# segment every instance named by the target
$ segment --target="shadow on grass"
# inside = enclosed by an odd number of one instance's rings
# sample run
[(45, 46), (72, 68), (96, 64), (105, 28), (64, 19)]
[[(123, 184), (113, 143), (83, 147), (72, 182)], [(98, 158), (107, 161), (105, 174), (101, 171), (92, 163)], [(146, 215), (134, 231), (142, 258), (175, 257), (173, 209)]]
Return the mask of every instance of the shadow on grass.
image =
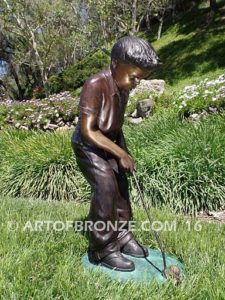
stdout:
[(172, 41), (159, 49), (157, 52), (164, 65), (153, 73), (153, 77), (157, 78), (161, 78), (167, 81), (171, 85), (176, 84), (179, 80), (188, 78), (195, 74), (201, 75), (216, 70), (216, 69), (225, 67), (225, 39), (223, 38), (225, 31), (225, 17), (222, 17), (220, 13), (213, 15), (209, 21), (210, 11), (207, 7), (200, 9), (196, 9), (187, 14), (187, 13), (176, 21), (177, 28), (176, 35), (183, 34), (187, 35), (187, 37)]

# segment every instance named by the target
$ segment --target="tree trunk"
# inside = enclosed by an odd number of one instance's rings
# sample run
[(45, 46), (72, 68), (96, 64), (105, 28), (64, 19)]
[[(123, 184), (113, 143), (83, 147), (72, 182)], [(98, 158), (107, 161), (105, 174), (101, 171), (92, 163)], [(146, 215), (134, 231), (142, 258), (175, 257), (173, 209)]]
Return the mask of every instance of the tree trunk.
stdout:
[[(9, 92), (9, 89), (2, 79), (0, 79), (0, 100), (4, 100), (2, 99), (7, 98), (5, 99), (10, 98), (12, 100), (14, 100), (14, 97), (11, 96)], [(1, 94), (1, 89), (2, 90), (4, 94), (3, 98)]]
[(145, 10), (141, 16), (139, 21), (137, 23), (137, 19), (136, 21), (137, 25), (136, 26), (136, 32), (139, 32), (142, 21), (145, 19), (146, 23), (146, 26), (149, 31), (150, 31), (150, 14), (151, 6), (154, 0), (149, 0)]
[(152, 30), (151, 29), (150, 20), (150, 13), (148, 12), (146, 16), (146, 26), (148, 31)]
[(150, 31), (151, 27), (150, 25), (151, 11), (151, 7), (154, 1), (155, 0), (149, 0), (148, 3), (146, 13), (146, 26), (148, 31)]
[[(18, 96), (19, 100), (23, 100), (24, 94), (24, 92), (20, 84), (19, 78), (17, 72), (13, 63), (11, 62), (10, 62), (8, 67), (9, 69), (9, 71), (13, 77), (15, 81), (18, 91)], [(17, 98), (16, 100), (18, 100)]]
[[(45, 91), (47, 97), (49, 95), (49, 91), (47, 81), (48, 78), (46, 69), (39, 53), (37, 46), (37, 44), (33, 30), (29, 25), (25, 16), (21, 17), (23, 18), (21, 19), (19, 14), (13, 13), (13, 15), (15, 18), (17, 22), (17, 25), (22, 29), (28, 31), (30, 36), (29, 40), (31, 40), (32, 49), (34, 53), (36, 63), (40, 71), (42, 83)], [(12, 9), (9, 4), (7, 0), (3, 0), (6, 4), (9, 11), (12, 12)], [(25, 27), (22, 21), (23, 20), (25, 24)]]
[(45, 92), (46, 96), (49, 96), (49, 91), (48, 87), (47, 80), (48, 79), (47, 74), (43, 61), (42, 61), (37, 48), (37, 45), (33, 31), (27, 23), (27, 26), (29, 29), (32, 40), (32, 44), (34, 52), (36, 62), (39, 68), (41, 76), (42, 82)]
[(137, 0), (133, 0), (132, 7), (132, 18), (131, 31), (132, 36), (137, 30), (136, 31), (137, 16)]
[(165, 10), (164, 8), (159, 14), (159, 19), (160, 25), (159, 23), (158, 34), (157, 39), (158, 41), (161, 37), (162, 30), (164, 18)]
[(143, 21), (145, 17), (146, 19), (146, 14), (143, 14), (140, 19), (138, 23), (136, 31), (139, 32), (141, 24)]

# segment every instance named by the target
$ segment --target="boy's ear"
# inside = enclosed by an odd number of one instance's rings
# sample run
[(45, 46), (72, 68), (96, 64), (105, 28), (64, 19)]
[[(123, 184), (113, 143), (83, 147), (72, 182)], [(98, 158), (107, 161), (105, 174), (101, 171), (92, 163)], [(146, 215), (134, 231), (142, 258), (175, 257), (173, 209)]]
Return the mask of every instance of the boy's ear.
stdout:
[(118, 65), (118, 61), (117, 60), (113, 58), (111, 62), (112, 68), (115, 69)]

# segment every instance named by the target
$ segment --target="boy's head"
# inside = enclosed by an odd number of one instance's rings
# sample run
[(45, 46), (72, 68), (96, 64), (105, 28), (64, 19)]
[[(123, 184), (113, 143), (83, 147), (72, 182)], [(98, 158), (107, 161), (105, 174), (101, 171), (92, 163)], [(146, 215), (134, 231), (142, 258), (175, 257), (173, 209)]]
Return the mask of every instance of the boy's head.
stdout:
[(149, 71), (160, 64), (160, 61), (153, 48), (147, 42), (142, 39), (135, 37), (131, 36), (127, 36), (118, 40), (116, 44), (113, 46), (111, 54), (111, 68), (113, 76), (119, 88), (124, 89), (130, 90), (135, 87), (140, 79), (146, 76)]

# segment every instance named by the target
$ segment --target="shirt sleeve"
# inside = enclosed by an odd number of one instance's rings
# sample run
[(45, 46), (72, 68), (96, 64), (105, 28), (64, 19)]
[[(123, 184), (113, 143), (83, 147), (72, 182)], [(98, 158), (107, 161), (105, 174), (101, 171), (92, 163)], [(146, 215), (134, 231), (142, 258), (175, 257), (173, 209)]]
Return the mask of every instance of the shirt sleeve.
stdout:
[(80, 112), (85, 114), (99, 116), (100, 111), (102, 102), (102, 94), (99, 82), (99, 79), (90, 79), (85, 82), (85, 83), (83, 87), (80, 99), (79, 108)]

